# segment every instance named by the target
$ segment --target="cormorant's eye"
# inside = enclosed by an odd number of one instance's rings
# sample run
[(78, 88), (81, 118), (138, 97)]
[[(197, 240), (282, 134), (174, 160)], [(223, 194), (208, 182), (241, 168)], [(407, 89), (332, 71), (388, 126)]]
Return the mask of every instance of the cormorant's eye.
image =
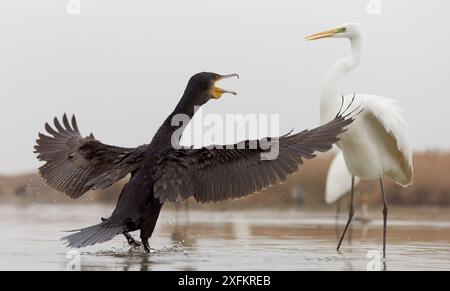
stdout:
[(205, 90), (209, 88), (209, 82), (207, 81), (201, 82), (201, 85), (200, 85), (202, 89), (206, 89)]

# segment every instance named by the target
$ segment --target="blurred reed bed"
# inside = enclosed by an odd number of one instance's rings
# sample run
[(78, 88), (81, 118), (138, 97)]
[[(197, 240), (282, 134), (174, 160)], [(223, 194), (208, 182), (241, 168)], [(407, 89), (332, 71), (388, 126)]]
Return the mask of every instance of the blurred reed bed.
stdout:
[[(204, 205), (188, 201), (189, 207), (199, 209), (219, 209), (277, 208), (316, 207), (324, 207), (324, 195), (326, 174), (332, 159), (333, 154), (326, 154), (310, 161), (306, 161), (298, 173), (291, 175), (285, 183), (243, 199), (212, 204)], [(385, 184), (387, 196), (390, 205), (405, 206), (450, 206), (450, 180), (447, 176), (450, 172), (450, 153), (435, 151), (427, 151), (414, 154), (415, 178), (414, 184), (408, 188), (399, 187), (385, 178)], [(79, 200), (73, 200), (47, 187), (37, 174), (10, 177), (0, 176), (0, 203), (17, 203), (21, 204), (46, 203), (115, 203), (125, 180), (103, 191), (91, 191)], [(366, 196), (370, 205), (379, 205), (380, 199), (378, 182), (374, 182), (362, 182), (357, 189), (357, 193), (371, 194)]]

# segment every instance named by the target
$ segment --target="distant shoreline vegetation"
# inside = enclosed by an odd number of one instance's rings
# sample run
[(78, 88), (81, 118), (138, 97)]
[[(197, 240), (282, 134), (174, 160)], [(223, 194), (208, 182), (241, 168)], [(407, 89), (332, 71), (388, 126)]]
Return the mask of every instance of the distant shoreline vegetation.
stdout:
[[(324, 199), (325, 183), (327, 171), (334, 154), (325, 154), (316, 159), (306, 162), (299, 172), (293, 175), (283, 184), (253, 195), (247, 198), (239, 200), (210, 204), (189, 203), (189, 208), (202, 209), (232, 209), (267, 208), (321, 207), (325, 205)], [(399, 206), (450, 206), (450, 179), (445, 175), (450, 172), (450, 152), (427, 151), (414, 154), (414, 161), (415, 179), (413, 185), (408, 188), (404, 188), (396, 185), (386, 179), (386, 191), (389, 204)], [(26, 175), (4, 177), (0, 176), (0, 203), (26, 204), (41, 203), (107, 203), (114, 204), (119, 194), (125, 180), (103, 191), (92, 191), (80, 200), (73, 200), (61, 193), (47, 187), (37, 173)], [(356, 193), (367, 194), (369, 205), (376, 205), (380, 198), (378, 191), (377, 184), (372, 182), (362, 182)]]

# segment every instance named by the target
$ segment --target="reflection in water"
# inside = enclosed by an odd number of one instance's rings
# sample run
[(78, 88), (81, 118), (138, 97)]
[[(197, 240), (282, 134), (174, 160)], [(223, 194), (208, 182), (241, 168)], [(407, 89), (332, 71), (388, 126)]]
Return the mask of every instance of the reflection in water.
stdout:
[[(176, 244), (180, 244), (180, 245), (188, 247), (192, 247), (195, 243), (195, 239), (189, 235), (189, 228), (190, 224), (189, 219), (189, 201), (177, 201), (175, 204), (175, 220), (174, 225), (171, 236), (172, 241)], [(182, 217), (180, 220), (180, 215)]]
[(250, 240), (252, 236), (252, 229), (250, 225), (246, 223), (243, 223), (238, 221), (234, 221), (232, 225), (233, 234), (233, 238), (244, 246), (246, 246), (250, 245)]
[[(326, 212), (305, 212), (295, 211), (275, 212), (265, 211), (227, 212), (189, 211), (188, 216), (183, 207), (177, 212), (165, 211), (151, 241), (152, 249), (150, 255), (146, 254), (139, 248), (130, 248), (121, 236), (108, 243), (81, 250), (81, 270), (88, 270), (262, 270), (366, 270), (374, 258), (368, 258), (368, 252), (381, 253), (382, 219), (353, 224), (353, 245), (344, 245), (340, 254), (335, 251), (336, 243), (334, 214)], [(67, 262), (66, 249), (60, 242), (61, 230), (76, 228), (97, 221), (99, 214), (111, 212), (108, 206), (51, 206), (37, 205), (26, 208), (0, 206), (0, 228), (3, 232), (0, 238), (0, 269), (29, 270), (65, 270)], [(438, 211), (435, 220), (429, 212), (411, 211), (400, 211), (390, 222), (387, 266), (389, 270), (450, 270), (450, 213), (445, 210)]]
[(122, 270), (123, 271), (134, 271), (134, 267), (138, 266), (140, 267), (139, 271), (150, 271), (151, 269), (150, 265), (149, 256), (146, 254), (140, 256), (139, 261), (136, 265), (136, 263), (132, 258), (131, 256), (127, 257), (125, 257), (124, 266)]

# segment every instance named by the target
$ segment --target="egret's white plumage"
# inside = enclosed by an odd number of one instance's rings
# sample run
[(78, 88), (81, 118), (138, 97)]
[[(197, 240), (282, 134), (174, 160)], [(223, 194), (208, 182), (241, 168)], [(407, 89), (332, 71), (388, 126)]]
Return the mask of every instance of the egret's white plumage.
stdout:
[[(340, 150), (333, 159), (328, 171), (326, 183), (325, 200), (327, 204), (332, 204), (339, 200), (340, 198), (351, 190), (351, 176), (346, 166), (343, 154)], [(361, 181), (357, 176), (355, 179), (355, 186)]]
[[(363, 95), (357, 94), (355, 98), (354, 104), (361, 104), (364, 110), (358, 117), (353, 124), (348, 127), (348, 131), (342, 135), (338, 147), (342, 150), (346, 164), (350, 174), (365, 180), (369, 180), (381, 178), (385, 175), (391, 178), (395, 182), (403, 186), (407, 186), (411, 184), (413, 179), (412, 150), (408, 134), (408, 127), (406, 122), (401, 113), (401, 109), (395, 105), (394, 101), (383, 97), (368, 95)], [(348, 95), (344, 104), (352, 97)]]
[[(383, 253), (385, 257), (387, 214), (387, 208), (382, 178), (387, 175), (396, 183), (406, 187), (412, 183), (413, 179), (412, 150), (408, 132), (408, 127), (399, 107), (390, 99), (372, 95), (355, 94), (341, 98), (341, 84), (345, 76), (359, 65), (362, 55), (362, 34), (359, 24), (349, 23), (330, 30), (311, 35), (306, 40), (313, 40), (325, 38), (345, 38), (350, 40), (351, 48), (351, 54), (347, 57), (341, 59), (334, 63), (326, 75), (321, 92), (321, 122), (325, 123), (332, 119), (342, 106), (349, 107), (361, 106), (364, 110), (348, 128), (347, 132), (340, 136), (340, 140), (337, 145), (342, 151), (347, 168), (352, 177), (358, 177), (365, 180), (379, 179), (384, 203), (384, 218)], [(354, 215), (353, 200), (353, 190), (351, 196), (351, 204), (348, 221), (338, 245), (338, 250)]]
[[(355, 98), (351, 107), (361, 106), (364, 110), (353, 123), (348, 127), (348, 131), (342, 135), (338, 147), (342, 150), (346, 164), (350, 174), (365, 180), (377, 179), (387, 175), (397, 183), (404, 186), (410, 185), (413, 179), (412, 152), (407, 123), (402, 115), (401, 109), (396, 105), (394, 101), (386, 98), (372, 95), (357, 94), (344, 97), (344, 108)], [(342, 105), (342, 95), (340, 86), (346, 74), (358, 66), (362, 55), (362, 36), (359, 24), (345, 24), (336, 29), (336, 33), (331, 35), (331, 30), (324, 37), (347, 38), (351, 40), (351, 55), (336, 62), (328, 72), (324, 81), (321, 94), (321, 122), (325, 123), (332, 119)], [(319, 33), (316, 39), (321, 38)]]

